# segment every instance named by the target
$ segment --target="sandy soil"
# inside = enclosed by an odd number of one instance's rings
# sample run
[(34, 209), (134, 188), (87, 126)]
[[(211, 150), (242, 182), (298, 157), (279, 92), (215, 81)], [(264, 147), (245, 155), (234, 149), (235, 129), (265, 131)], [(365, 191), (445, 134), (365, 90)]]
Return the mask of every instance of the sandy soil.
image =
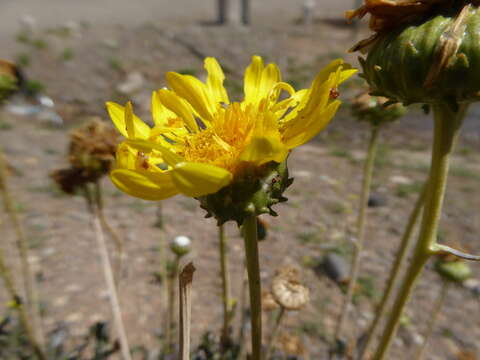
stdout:
[[(202, 76), (202, 55), (217, 56), (227, 71), (229, 91), (238, 97), (242, 72), (252, 54), (260, 54), (280, 65), (286, 80), (298, 86), (305, 85), (317, 70), (331, 59), (345, 54), (355, 35), (340, 22), (320, 21), (308, 28), (293, 25), (301, 2), (283, 0), (257, 1), (258, 10), (254, 26), (247, 28), (205, 26), (198, 23), (212, 18), (212, 3), (177, 1), (174, 9), (164, 1), (144, 1), (141, 7), (108, 8), (114, 1), (96, 1), (95, 7), (79, 7), (77, 2), (57, 1), (59, 15), (33, 1), (3, 1), (0, 8), (2, 42), (13, 56), (27, 55), (31, 63), (25, 68), (29, 77), (42, 82), (66, 122), (65, 128), (56, 128), (36, 118), (20, 118), (2, 112), (0, 141), (15, 169), (10, 181), (31, 243), (32, 260), (41, 276), (40, 294), (45, 306), (44, 324), (49, 331), (62, 321), (67, 323), (75, 340), (97, 319), (111, 320), (108, 301), (83, 199), (61, 196), (47, 177), (50, 172), (64, 164), (68, 130), (93, 114), (105, 118), (104, 101), (133, 99), (137, 113), (148, 119), (150, 91), (164, 86), (164, 72), (170, 70), (183, 71)], [(346, 107), (329, 129), (315, 141), (299, 149), (289, 160), (296, 183), (288, 190), (289, 203), (278, 206), (279, 218), (268, 218), (270, 238), (261, 244), (262, 278), (266, 288), (278, 264), (293, 263), (302, 268), (305, 279), (312, 292), (312, 303), (300, 315), (288, 314), (285, 331), (300, 336), (313, 359), (323, 359), (342, 297), (339, 287), (312, 268), (330, 247), (348, 254), (349, 239), (353, 233), (367, 132), (365, 126), (353, 122)], [(352, 309), (349, 331), (365, 329), (372, 315), (404, 224), (428, 169), (430, 122), (417, 109), (403, 121), (393, 124), (383, 135), (374, 191), (386, 200), (386, 205), (369, 210), (368, 244), (362, 262), (362, 275), (368, 289)], [(125, 240), (128, 266), (120, 281), (120, 292), (131, 344), (158, 347), (156, 335), (161, 325), (161, 287), (154, 283), (152, 274), (158, 270), (158, 248), (159, 230), (155, 228), (156, 204), (131, 198), (121, 194), (105, 179), (107, 215)], [(193, 338), (194, 344), (206, 330), (217, 330), (220, 326), (219, 288), (216, 231), (213, 221), (205, 220), (194, 199), (178, 197), (163, 202), (167, 239), (183, 233), (193, 238), (194, 250), (190, 257), (197, 268), (194, 287)], [(478, 136), (475, 111), (464, 134), (454, 161), (441, 234), (443, 241), (479, 252), (480, 206), (477, 190), (480, 182)], [(460, 350), (478, 356), (480, 349), (479, 299), (468, 289), (461, 287), (451, 290), (433, 338), (428, 359), (459, 359)], [(429, 267), (418, 288), (408, 312), (410, 324), (405, 326), (395, 343), (391, 359), (410, 359), (424, 330), (431, 306), (441, 287), (438, 277)], [(39, 48), (15, 40), (17, 17), (35, 10), (40, 27), (32, 38), (44, 40), (49, 46)], [(239, 297), (242, 269), (242, 242), (235, 227), (228, 225), (234, 296)], [(140, 88), (128, 94), (119, 93), (118, 88), (134, 72), (142, 73), (144, 79)], [(91, 23), (66, 35), (61, 31), (65, 21), (86, 19)], [(2, 229), (3, 246), (13, 254), (14, 233)], [(341, 91), (347, 101), (357, 89), (354, 81)], [(328, 11), (343, 7), (343, 1), (323, 3)], [(268, 4), (273, 4), (283, 11), (273, 18)], [(480, 267), (473, 265), (475, 278), (480, 279)], [(165, 14), (152, 21), (152, 12)], [(191, 15), (183, 13), (187, 5)]]

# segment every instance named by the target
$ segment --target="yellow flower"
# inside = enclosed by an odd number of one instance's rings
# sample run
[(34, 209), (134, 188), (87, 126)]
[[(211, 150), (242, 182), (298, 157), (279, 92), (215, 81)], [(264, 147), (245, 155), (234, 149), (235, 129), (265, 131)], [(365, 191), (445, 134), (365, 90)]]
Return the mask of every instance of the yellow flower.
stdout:
[(244, 100), (240, 102), (231, 102), (223, 85), (225, 75), (215, 58), (205, 58), (205, 65), (208, 75), (205, 83), (192, 76), (170, 72), (166, 75), (169, 88), (155, 91), (152, 96), (152, 114), (154, 126), (150, 127), (134, 114), (130, 102), (125, 107), (111, 102), (107, 103), (109, 115), (120, 133), (128, 139), (118, 147), (116, 168), (111, 173), (112, 180), (117, 187), (128, 194), (148, 200), (161, 200), (180, 193), (194, 198), (215, 193), (231, 183), (243, 174), (270, 162), (281, 163), (285, 160), (290, 150), (310, 140), (327, 125), (335, 114), (341, 102), (337, 98), (337, 86), (357, 71), (340, 60), (336, 60), (319, 72), (309, 89), (296, 91), (288, 84), (281, 81), (280, 72), (275, 63), (265, 66), (261, 58), (255, 55), (245, 72), (244, 83)]

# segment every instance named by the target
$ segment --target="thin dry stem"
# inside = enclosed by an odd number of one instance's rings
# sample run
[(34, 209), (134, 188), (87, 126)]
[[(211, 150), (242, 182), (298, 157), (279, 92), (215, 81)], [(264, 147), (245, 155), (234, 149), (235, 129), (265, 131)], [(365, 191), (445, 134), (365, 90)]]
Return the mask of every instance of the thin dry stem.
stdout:
[(32, 328), (41, 347), (43, 348), (44, 340), (43, 331), (41, 323), (38, 298), (38, 294), (35, 289), (34, 276), (28, 260), (28, 243), (23, 228), (19, 219), (14, 205), (14, 201), (9, 190), (7, 182), (7, 167), (5, 157), (2, 150), (0, 148), (0, 189), (5, 209), (14, 227), (17, 238), (16, 245), (18, 249), (20, 257), (21, 270), (24, 286), (27, 311), (32, 318)]
[(368, 201), (370, 194), (370, 190), (373, 173), (375, 157), (378, 143), (379, 127), (377, 126), (373, 126), (371, 132), (367, 158), (364, 167), (362, 189), (360, 199), (360, 206), (357, 224), (357, 238), (355, 243), (351, 269), (349, 279), (347, 293), (344, 299), (335, 332), (334, 339), (339, 340), (348, 313), (348, 309), (351, 303), (359, 271), (361, 252), (362, 252), (365, 235), (365, 229), (367, 221), (367, 213)]
[(117, 293), (112, 269), (108, 254), (108, 251), (104, 237), (97, 207), (92, 205), (92, 211), (91, 212), (94, 231), (101, 258), (101, 261), (105, 279), (107, 286), (111, 303), (112, 311), (118, 334), (121, 347), (121, 353), (124, 360), (131, 360), (130, 350), (126, 333), (122, 317), (122, 314), (120, 304)]
[(22, 326), (29, 342), (32, 347), (35, 354), (39, 360), (47, 360), (46, 356), (37, 339), (32, 329), (32, 327), (28, 319), (29, 319), (28, 315), (22, 303), (21, 298), (16, 289), (17, 288), (13, 278), (6, 263), (2, 248), (0, 248), (0, 276), (3, 280), (7, 291), (10, 297), (12, 302), (15, 303), (15, 309), (18, 313), (19, 319)]
[(179, 314), (180, 330), (179, 334), (180, 354), (180, 360), (188, 360), (190, 352), (190, 340), (191, 318), (191, 308), (192, 304), (191, 293), (193, 277), (195, 270), (193, 263), (189, 262), (182, 270), (179, 275)]

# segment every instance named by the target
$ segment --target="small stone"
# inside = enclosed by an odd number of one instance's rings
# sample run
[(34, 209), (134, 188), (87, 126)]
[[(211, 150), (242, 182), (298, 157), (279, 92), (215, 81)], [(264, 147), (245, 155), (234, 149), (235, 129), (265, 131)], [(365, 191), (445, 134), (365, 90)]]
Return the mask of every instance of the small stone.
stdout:
[(476, 289), (480, 289), (480, 280), (475, 278), (471, 278), (464, 281), (463, 284), (464, 287), (471, 291), (475, 291)]
[(385, 206), (387, 203), (386, 197), (384, 195), (377, 193), (371, 193), (371, 194), (368, 200), (368, 207), (372, 207), (372, 208)]
[(120, 84), (117, 86), (117, 90), (121, 93), (126, 95), (130, 95), (141, 89), (143, 87), (145, 80), (143, 75), (139, 72), (133, 72), (128, 74), (124, 82)]
[(324, 257), (322, 265), (322, 269), (326, 276), (337, 283), (342, 284), (348, 283), (349, 279), (350, 267), (349, 263), (341, 256), (335, 253), (331, 252)]
[(409, 185), (413, 183), (413, 181), (409, 178), (404, 176), (398, 175), (394, 175), (389, 178), (389, 181), (395, 184), (404, 185)]
[(71, 323), (75, 323), (81, 321), (83, 317), (80, 313), (76, 312), (78, 313), (72, 313), (68, 315), (65, 319), (67, 322)]
[(293, 171), (293, 177), (298, 178), (307, 178), (307, 179), (311, 177), (311, 172), (306, 170), (295, 170), (297, 171)]

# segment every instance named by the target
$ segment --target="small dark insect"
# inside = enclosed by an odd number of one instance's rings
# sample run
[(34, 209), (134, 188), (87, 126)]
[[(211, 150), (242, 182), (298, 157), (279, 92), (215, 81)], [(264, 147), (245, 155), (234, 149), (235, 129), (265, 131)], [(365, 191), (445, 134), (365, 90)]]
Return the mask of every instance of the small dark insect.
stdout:
[(332, 88), (330, 91), (330, 99), (337, 99), (340, 95), (340, 94), (337, 88)]

